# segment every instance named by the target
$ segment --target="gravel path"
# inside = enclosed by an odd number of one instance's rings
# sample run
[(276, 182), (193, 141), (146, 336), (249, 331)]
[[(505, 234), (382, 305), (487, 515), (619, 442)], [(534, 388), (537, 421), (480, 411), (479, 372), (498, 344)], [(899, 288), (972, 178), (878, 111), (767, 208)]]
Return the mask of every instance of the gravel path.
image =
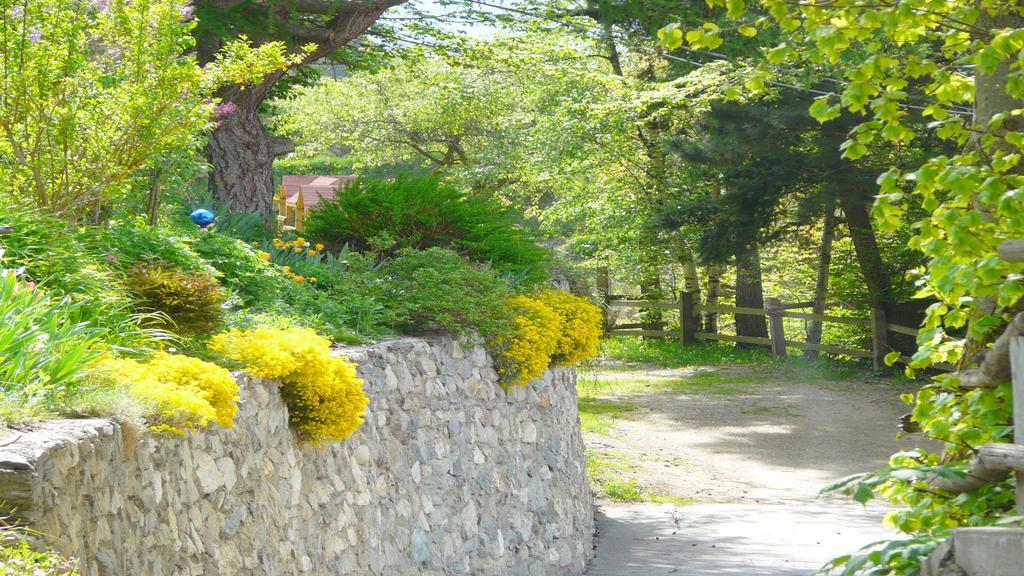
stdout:
[[(650, 370), (639, 373), (598, 373), (603, 384), (588, 391), (604, 401), (627, 403), (638, 408), (615, 420), (611, 430), (603, 434), (585, 433), (585, 440), (592, 453), (615, 453), (635, 466), (632, 475), (647, 491), (694, 500), (694, 505), (600, 503), (598, 545), (589, 576), (678, 574), (688, 576), (719, 575), (810, 575), (831, 558), (892, 535), (880, 526), (886, 509), (880, 504), (864, 507), (841, 496), (819, 496), (820, 488), (841, 477), (881, 466), (893, 452), (926, 444), (920, 437), (896, 438), (896, 421), (906, 408), (899, 400), (900, 390), (888, 383), (779, 381), (767, 374), (762, 383), (750, 368), (730, 368), (737, 380), (758, 383), (731, 385), (728, 372), (720, 379), (726, 383), (693, 390), (684, 385), (691, 372), (683, 370)], [(648, 392), (633, 384), (639, 378), (653, 383)], [(683, 381), (683, 386), (666, 388), (661, 381)]]

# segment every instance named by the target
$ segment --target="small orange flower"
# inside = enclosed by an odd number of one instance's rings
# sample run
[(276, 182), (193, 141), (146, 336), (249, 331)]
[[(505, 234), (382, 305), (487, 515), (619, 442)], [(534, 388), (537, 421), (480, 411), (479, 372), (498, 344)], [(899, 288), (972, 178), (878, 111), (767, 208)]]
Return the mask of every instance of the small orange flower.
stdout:
[(305, 277), (301, 275), (296, 275), (292, 277), (296, 282), (301, 284), (302, 283), (306, 281)]
[(310, 277), (309, 280), (312, 283), (316, 283), (317, 281), (316, 277)]

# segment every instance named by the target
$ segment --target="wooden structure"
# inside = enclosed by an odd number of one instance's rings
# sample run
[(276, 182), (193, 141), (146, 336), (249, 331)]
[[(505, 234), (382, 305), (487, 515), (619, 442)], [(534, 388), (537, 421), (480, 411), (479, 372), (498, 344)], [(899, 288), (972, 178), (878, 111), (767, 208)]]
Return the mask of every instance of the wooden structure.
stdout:
[(282, 183), (275, 201), (278, 208), (278, 225), (283, 229), (293, 229), (302, 232), (304, 225), (304, 220), (309, 211), (315, 210), (321, 201), (325, 199), (330, 200), (336, 198), (337, 194), (357, 179), (354, 175), (339, 176), (293, 175), (287, 175), (282, 177)]
[[(680, 318), (680, 330), (665, 330), (661, 324), (652, 329), (641, 324), (613, 325), (606, 317), (606, 333), (613, 335), (678, 339), (683, 346), (690, 345), (699, 340), (714, 340), (759, 345), (770, 348), (776, 356), (786, 356), (789, 348), (862, 358), (870, 358), (878, 369), (885, 365), (884, 358), (893, 350), (889, 345), (889, 333), (898, 333), (917, 337), (918, 329), (889, 323), (882, 308), (874, 308), (869, 318), (858, 318), (815, 313), (799, 310), (813, 307), (813, 302), (785, 303), (776, 298), (768, 298), (764, 309), (719, 305), (703, 305), (696, 301), (692, 293), (682, 292), (677, 302), (641, 300), (639, 296), (610, 295), (606, 271), (598, 270), (598, 289), (607, 308), (634, 308), (643, 310), (678, 311)], [(869, 350), (790, 340), (786, 337), (783, 323), (785, 318), (793, 318), (871, 328), (872, 346)], [(697, 320), (701, 313), (767, 316), (769, 324), (769, 337), (756, 337), (717, 333), (701, 332)], [(940, 365), (940, 369), (953, 369), (949, 366)], [(908, 363), (910, 358), (902, 357)]]

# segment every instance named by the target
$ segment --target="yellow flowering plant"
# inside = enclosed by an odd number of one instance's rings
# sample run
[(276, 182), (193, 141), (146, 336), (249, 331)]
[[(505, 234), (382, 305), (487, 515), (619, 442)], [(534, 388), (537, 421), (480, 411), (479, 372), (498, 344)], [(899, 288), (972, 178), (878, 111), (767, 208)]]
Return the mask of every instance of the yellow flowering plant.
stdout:
[(281, 394), (288, 407), (290, 422), (297, 431), (314, 444), (344, 440), (360, 427), (369, 401), (363, 390), (363, 381), (358, 378), (355, 365), (345, 357), (332, 355), (330, 341), (308, 328), (293, 326), (263, 326), (244, 330), (232, 330), (216, 335), (210, 343), (211, 350), (242, 364), (247, 371), (258, 377), (278, 379), (282, 383)]
[(154, 425), (154, 429), (182, 433), (187, 430), (206, 427), (211, 421), (230, 429), (237, 410), (238, 384), (229, 371), (215, 364), (184, 355), (157, 352), (151, 359), (141, 361), (109, 355), (101, 359), (94, 365), (92, 375), (99, 380), (125, 390), (140, 404), (146, 417)]
[(280, 238), (275, 238), (263, 246), (259, 253), (260, 257), (266, 261), (278, 264), (283, 274), (297, 283), (303, 283), (310, 279), (293, 271), (291, 266), (302, 263), (323, 264), (325, 255), (322, 244), (313, 245), (307, 240), (298, 236), (295, 240), (286, 241)]
[(525, 385), (543, 375), (550, 365), (561, 336), (562, 324), (561, 318), (554, 310), (538, 299), (523, 295), (519, 295), (509, 298), (508, 303), (515, 315), (510, 333), (497, 336), (493, 342), (497, 349), (496, 360), (498, 375), (506, 386)]
[(587, 299), (559, 290), (549, 289), (538, 292), (536, 297), (555, 312), (561, 318), (561, 330), (553, 357), (557, 363), (568, 366), (595, 357), (599, 352), (599, 341), (603, 330), (602, 313), (600, 309)]

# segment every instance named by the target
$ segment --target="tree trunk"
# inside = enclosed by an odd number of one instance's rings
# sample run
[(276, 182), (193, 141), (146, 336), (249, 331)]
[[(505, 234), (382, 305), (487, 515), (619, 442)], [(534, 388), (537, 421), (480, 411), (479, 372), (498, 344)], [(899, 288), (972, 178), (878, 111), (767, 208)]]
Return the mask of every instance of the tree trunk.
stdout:
[[(824, 314), (826, 309), (828, 290), (832, 245), (834, 237), (835, 217), (835, 208), (830, 203), (826, 209), (818, 255), (818, 266), (812, 310), (814, 314)], [(823, 330), (823, 323), (818, 320), (811, 320), (808, 326), (806, 339), (809, 344), (820, 344)], [(819, 350), (804, 350), (804, 357), (808, 359), (816, 359), (819, 354)]]
[(872, 307), (879, 306), (888, 311), (893, 302), (887, 267), (882, 260), (867, 205), (860, 190), (847, 188), (839, 191), (838, 197), (854, 246), (857, 261), (869, 293), (869, 300)]
[[(758, 249), (754, 248), (736, 256), (736, 282), (735, 299), (737, 307), (743, 307), (763, 309), (765, 305), (764, 300), (762, 282), (762, 274)], [(767, 319), (763, 316), (736, 314), (736, 329), (737, 335), (755, 337), (768, 337)], [(752, 347), (757, 345), (738, 343), (736, 347), (745, 348)]]
[[(684, 284), (683, 291), (691, 294), (693, 302), (697, 303), (701, 302), (701, 293), (699, 280), (696, 266), (692, 258), (684, 260), (681, 264)], [(694, 311), (691, 318), (687, 318), (687, 322), (691, 325), (700, 325), (701, 317), (700, 312)], [(680, 328), (683, 324), (682, 317), (680, 320)]]
[[(716, 264), (710, 264), (706, 268), (707, 274), (705, 305), (710, 306), (718, 306), (721, 284), (721, 267)], [(718, 312), (706, 311), (703, 317), (703, 331), (707, 333), (718, 334)]]
[[(971, 133), (970, 145), (985, 162), (989, 159), (993, 150), (986, 150), (982, 140), (988, 131), (988, 124), (995, 115), (1024, 107), (1024, 102), (1012, 97), (1006, 90), (1012, 58), (998, 65), (992, 73), (985, 73), (977, 66), (975, 72), (975, 95), (973, 124), (976, 129)], [(1024, 17), (1012, 12), (995, 17), (979, 5), (979, 15), (975, 26), (987, 32), (999, 29), (1012, 29), (1024, 27)], [(959, 365), (960, 369), (978, 365), (987, 346), (999, 331), (993, 331), (981, 340), (973, 335), (974, 330), (968, 330)], [(997, 307), (995, 297), (983, 296), (974, 298), (968, 319), (971, 325), (980, 319), (993, 314)], [(972, 207), (979, 211), (986, 220), (991, 221), (995, 219), (989, 206), (984, 205), (976, 196), (972, 202)], [(1024, 129), (1020, 117), (1008, 117), (1004, 123), (1004, 131), (1018, 131)]]
[(160, 200), (160, 193), (162, 185), (163, 168), (155, 168), (150, 170), (150, 183), (147, 198), (147, 225), (154, 226), (158, 223)]
[[(258, 84), (225, 88), (219, 95), (222, 101), (217, 110), (217, 126), (209, 138), (207, 153), (211, 166), (209, 183), (212, 196), (227, 205), (231, 211), (258, 212), (270, 221), (274, 205), (274, 193), (272, 165), (275, 158), (295, 150), (288, 139), (270, 136), (259, 116), (260, 107), (287, 71), (278, 71), (271, 74)], [(260, 38), (259, 42), (284, 39), (300, 44), (313, 43), (316, 47), (292, 67), (308, 65), (335, 52), (366, 31), (387, 8), (401, 3), (406, 0), (379, 0), (361, 5), (357, 3), (341, 3), (322, 26), (282, 24), (281, 30), (289, 30), (285, 38)], [(206, 31), (197, 38), (198, 61), (205, 64), (213, 60), (223, 41), (214, 31)], [(212, 8), (230, 8), (243, 2), (212, 2)]]
[(619, 53), (615, 40), (612, 24), (602, 18), (602, 23), (603, 39), (605, 43), (607, 51), (607, 57), (611, 65), (614, 74), (620, 77), (624, 76)]
[(268, 217), (273, 213), (275, 190), (272, 170), (274, 158), (295, 150), (287, 139), (270, 136), (258, 115), (259, 103), (248, 102), (245, 106), (237, 103), (235, 109), (221, 115), (217, 127), (210, 136), (207, 149), (208, 157), (212, 168), (209, 182), (211, 194), (233, 212), (255, 212)]

